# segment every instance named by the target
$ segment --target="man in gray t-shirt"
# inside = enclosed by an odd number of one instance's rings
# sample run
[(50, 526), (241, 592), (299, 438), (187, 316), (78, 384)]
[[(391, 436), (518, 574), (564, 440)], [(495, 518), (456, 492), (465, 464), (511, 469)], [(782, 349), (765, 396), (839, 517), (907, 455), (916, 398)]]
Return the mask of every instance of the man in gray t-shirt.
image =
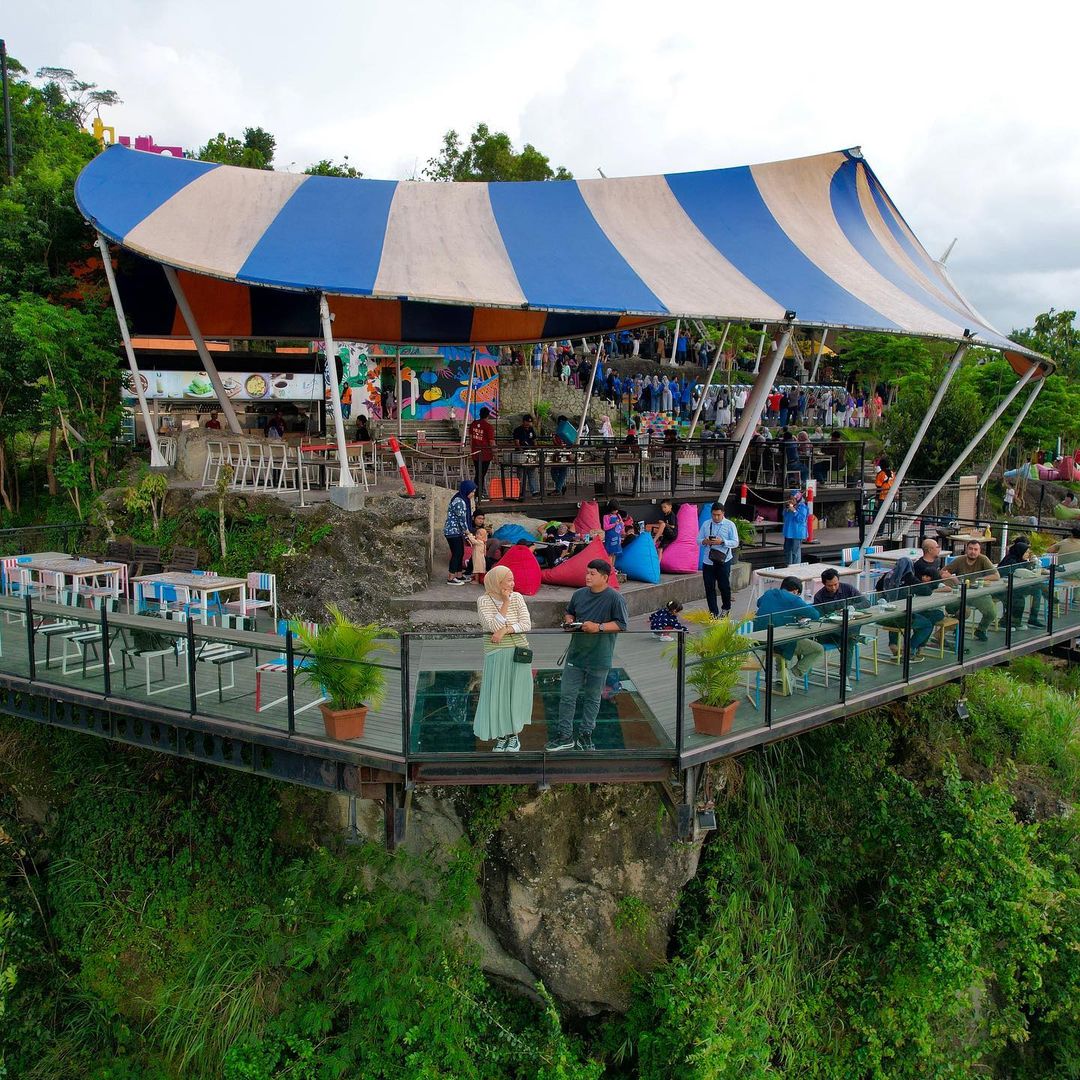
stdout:
[[(592, 735), (595, 728), (602, 693), (613, 658), (616, 633), (626, 630), (628, 617), (625, 600), (607, 584), (613, 567), (605, 560), (597, 559), (589, 563), (586, 572), (586, 586), (575, 591), (567, 607), (563, 626), (581, 623), (580, 631), (574, 634), (568, 652), (561, 685), (557, 731), (544, 748), (550, 752), (573, 749), (594, 750)], [(582, 716), (577, 740), (574, 736), (574, 722), (579, 696), (582, 700)]]

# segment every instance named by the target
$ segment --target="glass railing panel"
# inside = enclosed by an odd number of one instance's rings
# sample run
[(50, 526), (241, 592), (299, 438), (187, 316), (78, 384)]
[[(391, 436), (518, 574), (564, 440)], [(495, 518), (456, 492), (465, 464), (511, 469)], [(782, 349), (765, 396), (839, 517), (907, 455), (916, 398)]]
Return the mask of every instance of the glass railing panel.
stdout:
[(1080, 629), (1080, 551), (1060, 553), (1054, 557), (1056, 561), (1054, 586), (1055, 602), (1054, 629), (1076, 628)]
[[(966, 602), (964, 614), (963, 641), (963, 658), (967, 660), (1005, 648), (1006, 643), (1005, 620), (1003, 615), (1008, 587), (1007, 580), (995, 569), (956, 577), (954, 584), (958, 586), (962, 581), (966, 586)], [(960, 602), (953, 602), (949, 608), (950, 617), (960, 619)], [(953, 662), (959, 659), (960, 653), (953, 649)]]
[(159, 616), (145, 616), (117, 615), (110, 618), (110, 646), (114, 657), (111, 669), (111, 695), (115, 698), (144, 703), (188, 713), (190, 709), (190, 685), (188, 663), (186, 619), (174, 619), (163, 614)]
[[(351, 657), (315, 656), (294, 635), (291, 662), (293, 677), (293, 730), (299, 734), (347, 743), (349, 747), (368, 749), (377, 754), (399, 755), (403, 753), (401, 642), (395, 637), (380, 638), (370, 655), (362, 661)], [(259, 723), (270, 721), (287, 727), (289, 722), (288, 686), (289, 658), (283, 637), (277, 641), (274, 656), (261, 652), (252, 672), (258, 680)], [(212, 694), (203, 700), (213, 700)], [(345, 709), (335, 707), (344, 703)]]
[(28, 641), (25, 616), (25, 604), (21, 597), (0, 595), (0, 671), (15, 676), (26, 678), (30, 676), (30, 649)]
[(498, 738), (518, 738), (519, 752), (543, 752), (550, 743), (566, 747), (559, 753), (588, 753), (591, 747), (603, 752), (670, 752), (675, 744), (677, 672), (673, 664), (675, 641), (665, 643), (651, 633), (591, 634), (536, 629), (527, 635), (532, 660), (515, 663), (512, 649), (489, 647), (483, 635), (409, 635), (408, 666), (410, 689), (410, 752), (423, 755), (500, 752)]

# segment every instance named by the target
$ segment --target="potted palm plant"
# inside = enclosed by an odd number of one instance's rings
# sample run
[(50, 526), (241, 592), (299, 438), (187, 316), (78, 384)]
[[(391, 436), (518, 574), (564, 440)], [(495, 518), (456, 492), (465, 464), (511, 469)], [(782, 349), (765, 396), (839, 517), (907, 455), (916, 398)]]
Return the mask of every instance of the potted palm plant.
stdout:
[(738, 703), (733, 694), (751, 647), (751, 642), (739, 632), (731, 619), (714, 620), (708, 612), (694, 612), (683, 616), (687, 621), (702, 626), (701, 632), (687, 636), (685, 641), (686, 665), (686, 682), (699, 696), (689, 704), (697, 734), (722, 735), (729, 733)]
[(337, 606), (328, 604), (331, 623), (311, 629), (299, 624), (293, 627), (306, 653), (297, 669), (309, 683), (320, 689), (328, 701), (320, 705), (327, 735), (340, 741), (362, 737), (368, 708), (380, 704), (385, 691), (385, 671), (370, 660), (371, 655), (386, 645), (379, 637), (388, 633), (376, 624), (359, 625), (349, 620)]

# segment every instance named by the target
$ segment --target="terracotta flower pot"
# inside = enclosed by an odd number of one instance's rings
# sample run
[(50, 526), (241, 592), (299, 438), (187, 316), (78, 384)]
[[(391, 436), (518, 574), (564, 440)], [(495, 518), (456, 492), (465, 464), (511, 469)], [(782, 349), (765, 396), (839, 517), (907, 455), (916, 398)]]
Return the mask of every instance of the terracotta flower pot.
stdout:
[(738, 700), (732, 700), (722, 707), (704, 705), (701, 701), (696, 700), (689, 703), (693, 717), (695, 731), (700, 734), (717, 736), (729, 733), (738, 704)]
[(323, 716), (326, 733), (329, 737), (344, 741), (362, 737), (364, 730), (368, 706), (364, 705), (357, 708), (344, 710), (333, 710), (325, 704), (319, 704)]

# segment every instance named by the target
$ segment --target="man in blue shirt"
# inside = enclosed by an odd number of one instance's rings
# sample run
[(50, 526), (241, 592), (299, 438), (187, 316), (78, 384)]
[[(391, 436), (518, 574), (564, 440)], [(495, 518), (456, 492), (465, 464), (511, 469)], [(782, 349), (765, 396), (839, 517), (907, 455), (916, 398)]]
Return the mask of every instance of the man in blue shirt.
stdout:
[[(817, 609), (801, 597), (801, 584), (797, 578), (788, 577), (783, 579), (779, 587), (766, 590), (759, 598), (754, 621), (754, 631), (766, 630), (770, 623), (776, 628), (788, 625), (800, 618), (819, 619), (820, 615)], [(791, 673), (797, 677), (810, 674), (816, 664), (824, 656), (824, 649), (820, 642), (812, 637), (800, 637), (794, 640), (774, 643), (775, 652), (792, 664)]]
[[(729, 615), (731, 610), (730, 573), (735, 551), (739, 546), (738, 532), (733, 522), (726, 518), (723, 503), (715, 502), (712, 507), (711, 518), (699, 528), (698, 544), (705, 549), (702, 570), (708, 608), (714, 618)], [(722, 613), (717, 606), (717, 586), (719, 586), (722, 605)]]
[(799, 489), (792, 489), (790, 497), (785, 506), (783, 520), (784, 553), (787, 567), (801, 562), (801, 544), (808, 536), (808, 505), (803, 498)]

